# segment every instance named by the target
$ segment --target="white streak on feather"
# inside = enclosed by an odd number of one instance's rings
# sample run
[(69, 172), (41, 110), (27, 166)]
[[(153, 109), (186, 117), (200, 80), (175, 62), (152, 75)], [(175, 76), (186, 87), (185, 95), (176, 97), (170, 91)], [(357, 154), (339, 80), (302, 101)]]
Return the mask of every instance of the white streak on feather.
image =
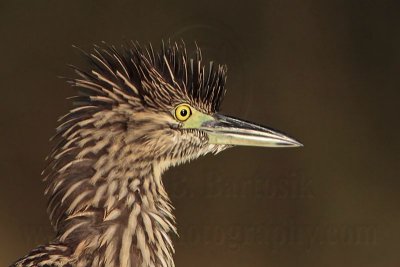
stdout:
[(121, 211), (119, 209), (115, 209), (111, 211), (104, 219), (104, 221), (108, 221), (117, 219), (121, 214)]
[(115, 74), (111, 68), (110, 68), (108, 64), (101, 59), (99, 57), (92, 53), (91, 55), (90, 53), (90, 55), (103, 65), (105, 67), (106, 67), (109, 73), (115, 76)]
[(103, 185), (102, 185), (97, 189), (94, 197), (92, 201), (94, 207), (97, 207), (99, 203), (99, 202), (106, 191), (107, 189), (107, 185), (105, 184)]
[(125, 84), (137, 94), (139, 94), (139, 92), (137, 88), (126, 78), (128, 77), (126, 77), (118, 71), (117, 70), (117, 75), (124, 80)]
[(69, 207), (68, 210), (70, 212), (72, 212), (77, 206), (85, 197), (91, 193), (90, 191), (86, 191), (82, 193), (77, 197), (76, 197)]
[(127, 227), (126, 228), (122, 237), (122, 241), (120, 253), (119, 258), (120, 256), (120, 262), (121, 266), (130, 266), (130, 260), (131, 256), (130, 254), (132, 242), (132, 238), (137, 226), (137, 218), (140, 212), (140, 206), (137, 204), (135, 204), (129, 216), (128, 223)]
[(80, 186), (86, 181), (84, 180), (80, 180), (82, 181), (77, 182), (70, 187), (64, 195), (62, 199), (61, 200), (62, 204), (66, 199), (66, 198)]
[(154, 242), (154, 236), (152, 223), (148, 214), (144, 212), (142, 213), (142, 217), (146, 232), (149, 237), (149, 241), (152, 242)]
[(116, 231), (118, 227), (118, 225), (113, 225), (109, 227), (108, 227), (105, 233), (101, 236), (99, 240), (100, 242), (100, 247), (104, 247), (104, 246), (109, 244), (114, 236)]
[(143, 229), (140, 227), (139, 226), (136, 230), (137, 244), (139, 250), (140, 250), (142, 257), (142, 266), (149, 266), (150, 262), (150, 252), (149, 248), (146, 243), (146, 238)]
[(108, 79), (104, 77), (104, 76), (93, 70), (92, 69), (92, 73), (95, 75), (101, 80), (109, 84), (110, 85), (112, 85), (114, 87), (118, 87), (117, 85)]
[(88, 222), (82, 222), (80, 223), (79, 223), (73, 226), (66, 231), (64, 233), (60, 238), (60, 241), (63, 242), (64, 242), (69, 235), (78, 228), (87, 223)]

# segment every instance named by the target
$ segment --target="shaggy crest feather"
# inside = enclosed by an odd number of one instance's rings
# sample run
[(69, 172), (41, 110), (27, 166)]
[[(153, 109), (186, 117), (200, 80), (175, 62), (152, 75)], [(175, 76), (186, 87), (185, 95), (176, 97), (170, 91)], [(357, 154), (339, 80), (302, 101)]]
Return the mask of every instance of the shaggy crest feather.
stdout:
[[(90, 72), (84, 71), (72, 66), (81, 78), (70, 80), (72, 84), (80, 87), (83, 95), (75, 99), (75, 103), (79, 106), (85, 106), (89, 104), (110, 106), (116, 98), (125, 96), (133, 102), (139, 100), (148, 107), (157, 108), (161, 106), (170, 106), (180, 102), (184, 99), (203, 112), (214, 113), (218, 111), (222, 102), (225, 92), (224, 87), (226, 80), (226, 65), (216, 65), (211, 61), (207, 66), (203, 64), (201, 49), (197, 47), (194, 59), (189, 57), (184, 43), (163, 43), (160, 52), (155, 53), (151, 44), (144, 48), (137, 43), (132, 42), (118, 49), (108, 45), (96, 46), (91, 54), (82, 51), (91, 64), (92, 68)], [(113, 92), (118, 89), (122, 92)]]

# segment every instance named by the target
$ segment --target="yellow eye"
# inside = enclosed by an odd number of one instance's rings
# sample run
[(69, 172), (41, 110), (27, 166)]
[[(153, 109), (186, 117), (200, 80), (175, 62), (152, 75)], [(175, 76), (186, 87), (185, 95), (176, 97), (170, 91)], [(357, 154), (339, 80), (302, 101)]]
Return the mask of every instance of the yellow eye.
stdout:
[(175, 115), (176, 119), (182, 122), (185, 121), (191, 116), (192, 112), (190, 106), (186, 104), (181, 104), (175, 108)]

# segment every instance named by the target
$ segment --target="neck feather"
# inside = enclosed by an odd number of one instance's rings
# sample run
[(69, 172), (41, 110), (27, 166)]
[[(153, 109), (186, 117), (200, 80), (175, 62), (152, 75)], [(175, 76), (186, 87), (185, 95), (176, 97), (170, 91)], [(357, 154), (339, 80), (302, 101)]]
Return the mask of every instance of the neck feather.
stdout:
[(174, 216), (172, 214), (172, 207), (161, 178), (162, 173), (170, 164), (163, 163), (148, 159), (131, 145), (127, 145), (118, 132), (118, 128), (112, 131), (108, 128), (108, 133), (99, 138), (92, 136), (85, 139), (84, 131), (78, 136), (81, 138), (69, 138), (52, 155), (52, 159), (45, 180), (47, 184), (46, 194), (49, 198), (48, 209), (51, 221), (57, 233), (57, 241), (70, 247), (77, 266), (174, 266), (172, 255), (174, 251), (169, 232), (176, 232)]

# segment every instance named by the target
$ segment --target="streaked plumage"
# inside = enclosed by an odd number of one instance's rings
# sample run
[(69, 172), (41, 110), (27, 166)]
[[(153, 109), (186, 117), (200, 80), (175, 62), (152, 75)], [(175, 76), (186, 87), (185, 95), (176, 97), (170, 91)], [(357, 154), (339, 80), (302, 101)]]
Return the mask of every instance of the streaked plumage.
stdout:
[[(242, 122), (237, 129), (239, 134), (232, 132), (230, 126), (240, 121), (217, 115), (225, 91), (226, 67), (211, 63), (204, 65), (201, 58), (201, 52), (198, 48), (194, 59), (189, 57), (183, 44), (163, 44), (160, 52), (155, 53), (150, 45), (144, 48), (135, 42), (118, 48), (106, 45), (96, 46), (91, 54), (85, 54), (90, 63), (90, 68), (84, 70), (73, 67), (78, 77), (68, 82), (79, 88), (79, 95), (73, 98), (74, 108), (66, 115), (62, 117), (54, 139), (56, 144), (48, 159), (49, 163), (44, 172), (49, 218), (57, 234), (53, 241), (32, 251), (12, 266), (108, 266), (174, 266), (173, 257), (174, 250), (170, 237), (170, 233), (176, 233), (175, 220), (170, 202), (160, 175), (169, 167), (198, 157), (208, 153), (217, 153), (234, 144), (242, 144), (259, 145), (275, 138), (275, 145), (300, 145), (295, 141), (268, 129)], [(173, 112), (182, 102), (190, 108), (189, 121), (179, 121)], [(229, 135), (229, 141), (223, 139)]]

